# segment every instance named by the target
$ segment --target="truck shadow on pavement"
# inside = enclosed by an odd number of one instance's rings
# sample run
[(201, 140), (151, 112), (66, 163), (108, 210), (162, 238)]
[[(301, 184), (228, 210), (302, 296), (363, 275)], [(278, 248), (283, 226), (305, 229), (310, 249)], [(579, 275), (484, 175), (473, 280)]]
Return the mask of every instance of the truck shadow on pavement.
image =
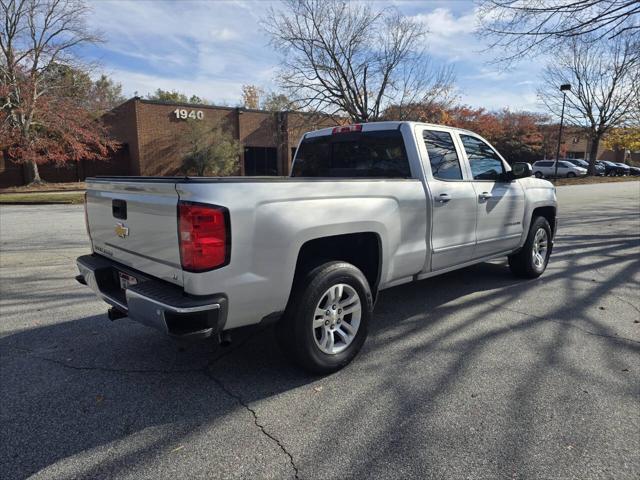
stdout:
[[(2, 477), (21, 478), (42, 471), (43, 477), (114, 477), (152, 466), (160, 473), (169, 465), (199, 458), (222, 473), (242, 465), (253, 465), (261, 448), (283, 457), (273, 477), (360, 478), (382, 476), (462, 476), (472, 471), (471, 466), (492, 459), (484, 472), (490, 475), (547, 476), (548, 472), (532, 458), (547, 451), (538, 423), (558, 421), (562, 428), (573, 429), (571, 417), (577, 404), (585, 416), (599, 412), (598, 404), (588, 399), (588, 390), (605, 391), (629, 405), (640, 394), (637, 369), (629, 371), (630, 360), (640, 352), (639, 334), (632, 321), (640, 311), (631, 292), (640, 273), (637, 233), (562, 236), (545, 276), (529, 282), (513, 278), (504, 262), (483, 264), (382, 292), (364, 349), (351, 366), (324, 379), (308, 375), (289, 365), (276, 347), (273, 328), (250, 328), (235, 332), (232, 346), (224, 349), (211, 342), (177, 343), (126, 319), (111, 324), (103, 314), (26, 329), (1, 338), (2, 366)], [(89, 298), (77, 288), (60, 304), (53, 294), (30, 294), (31, 304), (58, 310), (61, 317), (67, 305)], [(594, 419), (574, 441), (587, 449), (602, 439), (604, 426)], [(460, 471), (444, 463), (450, 456), (461, 456)], [(556, 409), (560, 418), (549, 419), (539, 409)], [(570, 465), (576, 459), (563, 450), (560, 463)], [(347, 446), (336, 451), (335, 440), (357, 447), (358, 454)], [(261, 477), (261, 471), (249, 470), (245, 477)], [(587, 342), (592, 350), (586, 353), (578, 343)]]

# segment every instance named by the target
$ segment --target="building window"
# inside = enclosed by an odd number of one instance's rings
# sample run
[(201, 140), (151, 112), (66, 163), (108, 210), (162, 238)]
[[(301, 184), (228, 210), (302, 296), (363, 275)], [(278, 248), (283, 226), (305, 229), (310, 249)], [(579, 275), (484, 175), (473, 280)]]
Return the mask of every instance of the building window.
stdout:
[(244, 147), (244, 165), (245, 175), (250, 176), (278, 176), (277, 161), (277, 149), (270, 147)]

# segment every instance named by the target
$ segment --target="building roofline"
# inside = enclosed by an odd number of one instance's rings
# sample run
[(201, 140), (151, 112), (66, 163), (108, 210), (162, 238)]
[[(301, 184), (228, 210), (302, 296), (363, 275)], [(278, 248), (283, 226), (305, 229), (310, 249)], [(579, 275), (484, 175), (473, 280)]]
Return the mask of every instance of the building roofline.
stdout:
[(285, 113), (291, 113), (303, 115), (316, 115), (326, 117), (330, 117), (330, 114), (319, 112), (309, 112), (294, 110), (280, 110), (276, 111), (260, 109), (252, 109), (239, 106), (235, 107), (210, 104), (198, 103), (178, 102), (158, 100), (147, 99), (137, 96), (135, 96), (128, 99), (112, 109), (113, 110), (121, 106), (130, 102), (138, 102), (146, 104), (169, 106), (173, 106), (195, 108), (203, 108), (254, 113), (264, 113), (268, 114)]
[(140, 97), (133, 97), (127, 101), (138, 101), (145, 104), (151, 104), (169, 106), (179, 106), (193, 108), (205, 108), (222, 110), (255, 113), (267, 113), (271, 114), (276, 113), (281, 113), (281, 111), (274, 111), (258, 109), (252, 109), (240, 106), (234, 107), (203, 103), (199, 103), (179, 102), (147, 99)]

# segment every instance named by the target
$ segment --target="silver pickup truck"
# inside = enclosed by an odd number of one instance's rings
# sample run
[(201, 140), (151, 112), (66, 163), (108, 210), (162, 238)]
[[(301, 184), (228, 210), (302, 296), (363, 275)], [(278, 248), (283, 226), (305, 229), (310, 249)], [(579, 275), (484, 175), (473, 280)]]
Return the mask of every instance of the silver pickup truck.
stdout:
[(518, 276), (532, 278), (542, 274), (549, 260), (556, 226), (556, 193), (551, 183), (531, 177), (531, 165), (517, 162), (511, 167), (487, 141), (470, 131), (415, 122), (382, 122), (323, 129), (305, 134), (299, 143), (290, 178), (105, 177), (87, 179), (86, 222), (93, 253), (77, 258), (78, 281), (91, 287), (108, 305), (111, 320), (126, 316), (174, 336), (228, 338), (229, 330), (253, 324), (274, 322), (279, 343), (292, 360), (310, 371), (325, 373), (337, 370), (351, 361), (364, 343), (377, 295), (381, 290), (506, 255), (512, 272)]

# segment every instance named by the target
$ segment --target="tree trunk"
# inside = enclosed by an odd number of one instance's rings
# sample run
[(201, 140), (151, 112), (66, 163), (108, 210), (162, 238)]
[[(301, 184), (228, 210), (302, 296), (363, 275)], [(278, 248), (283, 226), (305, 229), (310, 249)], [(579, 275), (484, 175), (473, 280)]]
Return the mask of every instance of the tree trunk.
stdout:
[(588, 175), (595, 175), (596, 170), (595, 169), (595, 163), (597, 159), (597, 154), (600, 140), (600, 136), (596, 136), (592, 137), (589, 155), (589, 160)]
[(28, 184), (39, 184), (44, 183), (41, 178), (39, 173), (39, 169), (37, 163), (30, 161), (25, 165), (27, 176)]

